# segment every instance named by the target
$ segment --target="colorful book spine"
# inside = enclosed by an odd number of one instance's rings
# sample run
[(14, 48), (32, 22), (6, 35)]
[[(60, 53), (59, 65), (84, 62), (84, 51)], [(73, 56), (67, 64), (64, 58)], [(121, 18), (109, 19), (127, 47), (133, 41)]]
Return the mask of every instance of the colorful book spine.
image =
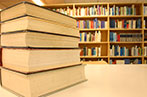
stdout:
[(137, 45), (133, 47), (129, 48), (125, 47), (121, 47), (118, 45), (111, 45), (110, 50), (110, 56), (141, 56), (142, 55), (142, 51), (141, 47), (137, 47)]
[(142, 34), (140, 33), (120, 33), (114, 32), (110, 32), (110, 42), (141, 42), (142, 40)]
[(65, 8), (61, 8), (53, 9), (53, 10), (61, 13), (66, 15), (73, 16), (74, 15), (73, 8), (71, 8), (68, 6)]
[(100, 31), (96, 31), (94, 32), (81, 32), (80, 35), (80, 42), (101, 42), (101, 32)]
[(75, 13), (73, 13), (77, 16), (87, 16), (100, 15), (108, 15), (108, 11), (106, 6), (100, 5), (94, 5), (90, 7), (76, 7), (75, 9)]
[(101, 46), (97, 47), (84, 47), (81, 49), (80, 56), (101, 56)]
[(140, 19), (132, 20), (134, 19), (128, 20), (120, 20), (116, 19), (118, 20), (111, 19), (110, 22), (110, 28), (123, 28), (130, 29), (141, 28), (141, 19)]
[(101, 21), (96, 18), (93, 20), (78, 20), (77, 23), (77, 27), (81, 29), (93, 29), (102, 28), (106, 28), (107, 26), (107, 21)]
[(124, 6), (117, 6), (113, 5), (113, 6), (109, 8), (109, 15), (136, 15), (136, 10), (135, 5), (130, 6), (132, 7)]
[[(115, 60), (110, 59), (110, 64), (120, 64), (118, 65), (125, 64), (142, 64), (142, 63), (141, 59), (120, 59), (122, 60), (118, 59), (113, 59)], [(146, 61), (147, 63), (147, 60)], [(146, 64), (146, 63), (145, 62), (145, 64)]]

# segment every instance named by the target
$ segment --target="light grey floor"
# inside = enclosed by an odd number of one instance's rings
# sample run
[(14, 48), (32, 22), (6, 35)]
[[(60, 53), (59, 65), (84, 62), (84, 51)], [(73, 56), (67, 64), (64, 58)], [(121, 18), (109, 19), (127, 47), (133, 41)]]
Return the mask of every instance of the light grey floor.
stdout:
[[(85, 68), (86, 76), (88, 79), (88, 81), (78, 85), (72, 87), (58, 92), (47, 97), (147, 97), (147, 65), (87, 65)], [(0, 87), (0, 97), (16, 97), (15, 95), (5, 90)]]

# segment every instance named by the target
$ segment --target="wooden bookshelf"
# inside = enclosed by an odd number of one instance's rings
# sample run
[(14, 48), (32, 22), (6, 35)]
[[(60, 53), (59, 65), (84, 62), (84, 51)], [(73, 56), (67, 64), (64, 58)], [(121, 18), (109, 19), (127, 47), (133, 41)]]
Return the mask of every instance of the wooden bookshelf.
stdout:
[[(97, 47), (101, 46), (102, 47), (101, 56), (82, 56), (79, 58), (84, 59), (85, 59), (84, 63), (89, 63), (87, 64), (99, 62), (95, 60), (100, 59), (104, 59), (108, 64), (110, 61), (110, 59), (122, 59), (126, 58), (133, 59), (137, 58), (141, 59), (142, 63), (144, 63), (145, 57), (147, 60), (147, 56), (145, 56), (142, 54), (142, 56), (110, 56), (110, 46), (113, 45), (124, 45), (127, 47), (135, 46), (136, 45), (142, 48), (142, 53), (145, 53), (144, 52), (144, 47), (147, 46), (147, 41), (144, 41), (144, 33), (147, 33), (147, 28), (144, 28), (144, 24), (143, 23), (144, 19), (147, 20), (147, 15), (144, 15), (144, 6), (147, 6), (147, 3), (116, 3), (110, 2), (112, 3), (107, 3), (103, 2), (105, 3), (74, 3), (58, 4), (54, 4), (46, 5), (46, 7), (53, 9), (57, 9), (62, 8), (67, 9), (68, 6), (73, 12), (72, 17), (73, 17), (78, 20), (91, 20), (95, 18), (102, 20), (103, 20), (107, 21), (107, 25), (106, 28), (102, 28), (86, 29), (79, 29), (80, 33), (84, 32), (87, 33), (93, 33), (96, 31), (101, 31), (102, 37), (102, 41), (100, 42), (91, 41), (89, 42), (79, 42), (80, 49), (81, 48), (84, 46), (92, 47), (99, 46)], [(141, 33), (142, 35), (142, 41), (140, 42), (110, 42), (110, 32), (114, 32), (112, 31), (119, 33), (123, 33), (121, 32), (128, 33)], [(117, 19), (119, 20), (124, 19), (128, 20), (129, 19), (141, 19), (141, 28), (121, 28), (110, 28), (109, 24), (111, 19)], [(106, 8), (107, 12), (106, 15), (89, 15), (79, 16), (75, 13), (77, 8), (80, 7), (85, 7), (83, 8), (95, 6), (97, 5), (102, 6)], [(109, 14), (110, 12), (109, 8), (112, 8), (113, 6), (114, 5), (120, 7), (122, 7), (126, 6), (131, 7), (133, 4), (136, 9), (136, 15), (111, 15)], [(90, 59), (89, 61), (87, 60)]]

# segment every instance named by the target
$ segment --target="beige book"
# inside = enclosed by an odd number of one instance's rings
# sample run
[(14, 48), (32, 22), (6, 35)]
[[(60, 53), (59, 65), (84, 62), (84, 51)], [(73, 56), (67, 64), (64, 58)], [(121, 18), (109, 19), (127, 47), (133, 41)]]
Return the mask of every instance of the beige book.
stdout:
[(5, 33), (17, 31), (22, 30), (26, 30), (26, 29), (38, 31), (58, 34), (67, 35), (74, 36), (78, 36), (79, 38), (79, 30), (75, 28), (73, 28), (66, 26), (60, 24), (52, 21), (48, 21), (41, 19), (28, 16), (23, 17), (19, 18), (9, 21), (3, 22), (1, 25), (1, 32)]
[(42, 48), (46, 47), (65, 48), (78, 48), (78, 46), (79, 38), (77, 37), (72, 37), (60, 35), (58, 35), (50, 33), (41, 33), (30, 31), (21, 31), (21, 32), (2, 34), (1, 41), (2, 46), (20, 47), (37, 47)]
[(80, 62), (80, 49), (19, 49), (7, 48), (3, 48), (2, 55), (3, 59), (2, 57), (3, 66), (7, 68), (22, 72), (28, 73), (29, 72), (33, 72), (45, 70), (55, 68), (70, 66), (74, 64), (79, 64)]
[(53, 11), (43, 7), (38, 6), (34, 4), (27, 2), (22, 2), (20, 3), (19, 3), (10, 7), (6, 8), (7, 9), (2, 10), (1, 15), (1, 21), (9, 20), (10, 19), (25, 15), (29, 15), (37, 17), (44, 19), (53, 21), (59, 23), (67, 25), (75, 28), (76, 26), (76, 20), (73, 18), (69, 16), (62, 14), (58, 12)]
[(116, 64), (125, 64), (125, 60), (116, 60)]
[(82, 82), (86, 80), (84, 72), (84, 65), (78, 65), (80, 66), (75, 66), (64, 68), (59, 69), (51, 70), (48, 71), (35, 73), (26, 75), (26, 74), (19, 73), (11, 70), (2, 68), (2, 87), (3, 87), (9, 90), (13, 93), (14, 93), (20, 97), (20, 96), (29, 97), (38, 97), (42, 96), (44, 97), (54, 92), (56, 92), (63, 89)]

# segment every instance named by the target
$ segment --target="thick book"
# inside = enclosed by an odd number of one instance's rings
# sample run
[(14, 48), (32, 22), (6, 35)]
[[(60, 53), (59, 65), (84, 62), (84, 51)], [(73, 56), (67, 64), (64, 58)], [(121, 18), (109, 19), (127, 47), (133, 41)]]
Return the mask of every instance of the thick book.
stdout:
[(46, 48), (78, 48), (78, 46), (79, 38), (77, 37), (65, 35), (56, 34), (52, 33), (46, 33), (37, 31), (29, 30), (22, 30), (20, 31), (19, 31), (11, 33), (3, 33), (1, 36), (1, 45), (4, 47), (29, 47)]
[(38, 31), (46, 33), (51, 33), (65, 35), (74, 36), (79, 37), (79, 30), (76, 28), (69, 27), (61, 24), (59, 23), (53, 22), (55, 21), (50, 21), (37, 18), (30, 16), (22, 16), (24, 17), (20, 17), (9, 21), (3, 22), (2, 21), (1, 28), (1, 32), (4, 33), (10, 33), (21, 30), (31, 30)]
[(33, 16), (47, 20), (49, 20), (59, 23), (67, 25), (72, 27), (76, 27), (76, 21), (75, 19), (71, 17), (58, 12), (52, 10), (47, 8), (36, 5), (32, 3), (26, 2), (24, 2), (26, 1), (19, 3), (15, 5), (9, 7), (1, 11), (1, 21), (4, 21), (19, 17), (25, 15), (29, 15)]
[(64, 89), (82, 82), (86, 81), (84, 70), (85, 65), (76, 65), (78, 66), (73, 66), (64, 68), (54, 69), (56, 70), (51, 70), (40, 72), (29, 74), (25, 74), (10, 70), (11, 69), (2, 68), (2, 87), (10, 91), (20, 97), (20, 96), (27, 97), (41, 97), (39, 96), (45, 97), (48, 95), (58, 91)]
[(80, 62), (80, 49), (32, 49), (16, 48), (18, 49), (12, 48), (3, 48), (2, 53), (2, 57), (3, 67), (5, 67), (14, 70), (26, 73), (40, 71), (50, 69), (69, 66), (73, 65), (81, 63)]

